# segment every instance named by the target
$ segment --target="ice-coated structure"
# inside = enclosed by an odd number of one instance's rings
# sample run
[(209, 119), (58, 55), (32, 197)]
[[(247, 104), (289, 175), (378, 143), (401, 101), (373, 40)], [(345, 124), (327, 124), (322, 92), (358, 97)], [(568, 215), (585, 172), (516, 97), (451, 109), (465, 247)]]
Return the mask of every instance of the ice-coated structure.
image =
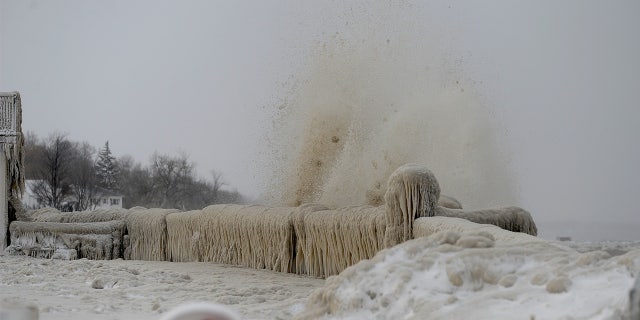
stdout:
[(160, 261), (207, 261), (323, 277), (334, 275), (364, 259), (371, 259), (381, 250), (423, 235), (432, 224), (424, 218), (440, 215), (466, 217), (473, 221), (494, 224), (506, 229), (535, 235), (535, 225), (529, 213), (519, 208), (467, 212), (438, 206), (440, 188), (434, 174), (423, 166), (408, 164), (399, 168), (390, 176), (384, 205), (331, 208), (318, 204), (306, 204), (296, 207), (273, 207), (253, 205), (213, 205), (203, 209), (185, 212), (169, 209), (149, 209), (138, 207), (130, 209), (64, 213), (48, 208), (38, 210), (31, 215), (32, 222), (18, 221), (11, 224), (11, 245), (6, 251), (15, 254), (24, 254), (40, 257), (107, 259), (117, 258)]
[(0, 250), (4, 250), (8, 244), (8, 229), (9, 223), (15, 219), (15, 208), (10, 208), (9, 204), (16, 205), (21, 197), (24, 186), (23, 153), (22, 147), (23, 143), (22, 131), (21, 127), (22, 121), (22, 112), (20, 94), (17, 92), (0, 92), (0, 201), (3, 205), (0, 208)]

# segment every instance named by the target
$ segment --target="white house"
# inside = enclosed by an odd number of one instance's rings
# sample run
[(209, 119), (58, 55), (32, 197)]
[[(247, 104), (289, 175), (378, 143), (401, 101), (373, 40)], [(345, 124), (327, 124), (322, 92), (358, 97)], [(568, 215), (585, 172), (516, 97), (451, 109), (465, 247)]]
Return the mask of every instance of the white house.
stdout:
[(22, 197), (22, 203), (25, 209), (37, 209), (43, 207), (38, 200), (33, 190), (33, 185), (39, 182), (37, 181), (39, 180), (25, 180), (25, 188), (24, 193)]
[(122, 208), (123, 197), (121, 194), (108, 190), (103, 189), (97, 191), (95, 196), (93, 197), (92, 202), (95, 205), (94, 210), (97, 209)]
[[(122, 208), (123, 197), (122, 195), (112, 191), (104, 189), (97, 189), (91, 200), (92, 205), (89, 210), (103, 209), (118, 208)], [(33, 186), (39, 182), (38, 180), (25, 180), (25, 192), (22, 198), (23, 206), (28, 209), (38, 209), (46, 206), (45, 204), (39, 201), (33, 190)], [(65, 204), (71, 211), (75, 211), (75, 205), (78, 201), (73, 194), (66, 198)]]

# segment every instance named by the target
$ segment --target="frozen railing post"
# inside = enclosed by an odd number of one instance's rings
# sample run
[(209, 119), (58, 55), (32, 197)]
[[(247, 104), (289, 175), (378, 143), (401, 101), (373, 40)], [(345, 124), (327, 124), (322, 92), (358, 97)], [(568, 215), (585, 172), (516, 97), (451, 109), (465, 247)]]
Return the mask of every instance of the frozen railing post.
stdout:
[(8, 226), (10, 222), (9, 215), (9, 201), (14, 197), (20, 197), (24, 186), (24, 182), (22, 166), (22, 139), (21, 124), (22, 120), (21, 113), (21, 102), (19, 92), (9, 92), (7, 93), (0, 93), (0, 178), (0, 250), (4, 250), (8, 244)]
[(389, 178), (387, 190), (385, 195), (386, 209), (386, 226), (384, 244), (387, 248), (412, 239), (413, 235), (413, 223), (416, 218), (434, 216), (436, 212), (436, 208), (440, 192), (440, 188), (438, 182), (432, 172), (425, 167), (415, 164), (406, 164), (394, 171)]

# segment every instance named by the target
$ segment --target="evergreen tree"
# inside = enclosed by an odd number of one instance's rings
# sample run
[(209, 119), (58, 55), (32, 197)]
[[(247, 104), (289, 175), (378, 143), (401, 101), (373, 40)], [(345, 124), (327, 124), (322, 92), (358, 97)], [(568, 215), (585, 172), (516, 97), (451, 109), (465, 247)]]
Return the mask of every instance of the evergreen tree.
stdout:
[(109, 190), (115, 190), (117, 187), (117, 169), (115, 159), (111, 153), (108, 140), (102, 150), (100, 150), (96, 164), (96, 172), (98, 185), (103, 188)]

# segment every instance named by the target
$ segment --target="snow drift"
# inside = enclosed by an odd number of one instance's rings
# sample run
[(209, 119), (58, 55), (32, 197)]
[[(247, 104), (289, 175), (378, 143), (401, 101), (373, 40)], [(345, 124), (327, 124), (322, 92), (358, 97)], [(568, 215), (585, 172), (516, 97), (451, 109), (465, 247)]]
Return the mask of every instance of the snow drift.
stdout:
[(325, 286), (312, 294), (303, 312), (296, 319), (468, 319), (469, 315), (482, 319), (622, 319), (629, 308), (628, 288), (633, 287), (634, 280), (640, 273), (640, 247), (616, 256), (604, 251), (578, 252), (571, 248), (520, 233), (508, 232), (494, 226), (476, 224), (462, 219), (439, 217), (420, 218), (417, 228), (424, 237), (411, 240), (381, 252), (372, 259), (363, 261), (343, 271), (340, 275), (327, 279)]

